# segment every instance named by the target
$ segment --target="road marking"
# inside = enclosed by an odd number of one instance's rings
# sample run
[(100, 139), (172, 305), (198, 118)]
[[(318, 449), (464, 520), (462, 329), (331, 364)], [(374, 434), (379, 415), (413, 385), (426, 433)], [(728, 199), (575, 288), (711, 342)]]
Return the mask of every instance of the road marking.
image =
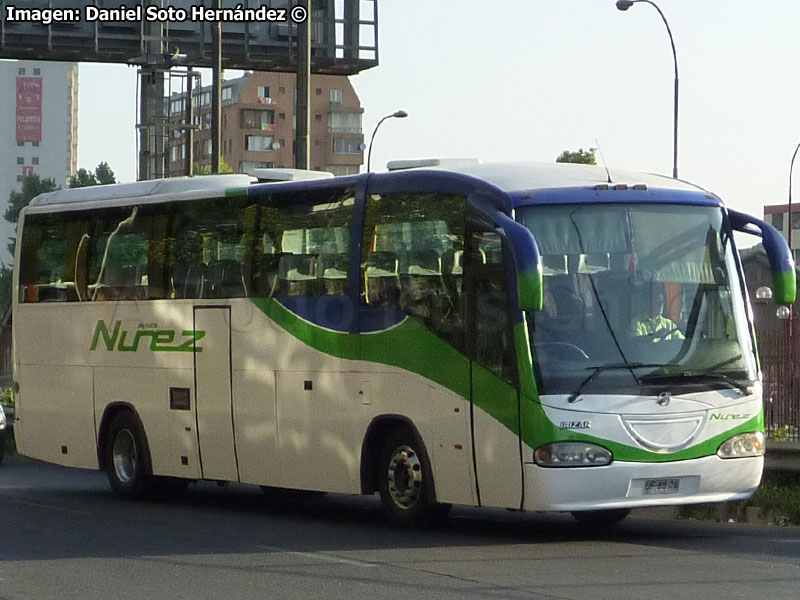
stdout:
[[(795, 544), (800, 543), (800, 539), (771, 538), (769, 538), (760, 541), (774, 542), (779, 543), (788, 543)], [(745, 536), (732, 536), (728, 539), (737, 539), (754, 540), (758, 538)]]
[(75, 514), (91, 514), (90, 511), (75, 509), (48, 503), (24, 500), (18, 498), (8, 497), (4, 501), (37, 507), (63, 511)]
[(318, 559), (318, 560), (366, 568), (373, 568), (377, 566), (376, 564), (357, 560), (343, 558), (333, 555), (315, 552), (309, 552), (293, 551), (286, 548), (263, 545), (256, 545), (258, 549), (274, 552), (294, 555), (306, 558)]

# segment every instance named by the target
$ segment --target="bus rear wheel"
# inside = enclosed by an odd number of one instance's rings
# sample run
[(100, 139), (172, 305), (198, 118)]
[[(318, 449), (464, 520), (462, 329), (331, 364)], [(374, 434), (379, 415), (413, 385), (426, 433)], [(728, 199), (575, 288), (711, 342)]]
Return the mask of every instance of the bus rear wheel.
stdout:
[(151, 481), (147, 460), (147, 450), (146, 441), (141, 426), (135, 416), (126, 410), (114, 416), (109, 423), (106, 437), (105, 458), (105, 464), (107, 476), (112, 489), (117, 495), (127, 499), (139, 499), (143, 497), (150, 491)]
[(406, 525), (421, 525), (430, 524), (443, 520), (449, 512), (450, 505), (436, 502), (432, 472), (424, 446), (418, 436), (405, 430), (396, 430), (386, 441), (380, 456), (378, 479), (380, 496), (386, 513), (392, 521)]

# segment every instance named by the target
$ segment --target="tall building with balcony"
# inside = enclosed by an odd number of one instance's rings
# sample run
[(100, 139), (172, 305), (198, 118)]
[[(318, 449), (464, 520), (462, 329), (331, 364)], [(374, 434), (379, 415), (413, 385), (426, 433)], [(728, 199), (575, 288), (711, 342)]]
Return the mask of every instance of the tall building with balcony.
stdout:
[[(253, 72), (236, 79), (223, 81), (222, 91), (221, 152), (225, 161), (238, 173), (245, 173), (255, 168), (294, 168), (294, 146), (296, 126), (296, 75), (289, 73)], [(310, 126), (310, 168), (342, 175), (357, 174), (363, 161), (362, 106), (347, 76), (311, 75)], [(187, 129), (178, 125), (185, 122), (187, 93), (174, 93), (167, 99), (171, 134), (167, 146), (167, 172), (171, 177), (187, 174)], [(192, 91), (195, 165), (210, 165), (211, 159), (211, 86)]]
[(11, 257), (7, 250), (7, 240), (15, 235), (14, 227), (1, 217), (6, 209), (10, 192), (21, 189), (23, 179), (33, 172), (44, 178), (53, 178), (58, 186), (65, 186), (68, 177), (77, 171), (78, 117), (78, 65), (74, 63), (31, 61), (1, 60), (0, 65), (0, 152), (3, 158), (0, 162), (0, 258), (6, 264), (10, 263)]

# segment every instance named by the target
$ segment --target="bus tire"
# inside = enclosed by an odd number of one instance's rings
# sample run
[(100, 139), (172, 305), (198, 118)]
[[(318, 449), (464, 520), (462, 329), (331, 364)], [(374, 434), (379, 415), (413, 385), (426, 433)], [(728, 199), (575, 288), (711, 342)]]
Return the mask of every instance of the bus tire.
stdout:
[(429, 525), (443, 520), (449, 511), (451, 505), (436, 503), (433, 475), (424, 445), (417, 435), (405, 429), (397, 429), (387, 439), (382, 449), (378, 463), (378, 484), (379, 492), (384, 509), (390, 520), (403, 525)]
[(112, 490), (121, 497), (131, 500), (141, 499), (150, 493), (152, 481), (148, 459), (148, 450), (145, 435), (137, 418), (129, 411), (125, 410), (114, 415), (108, 426), (105, 451), (105, 464), (107, 476)]
[(594, 528), (605, 528), (613, 526), (619, 523), (629, 515), (631, 509), (627, 508), (620, 509), (593, 510), (587, 511), (575, 511), (570, 514), (581, 524)]

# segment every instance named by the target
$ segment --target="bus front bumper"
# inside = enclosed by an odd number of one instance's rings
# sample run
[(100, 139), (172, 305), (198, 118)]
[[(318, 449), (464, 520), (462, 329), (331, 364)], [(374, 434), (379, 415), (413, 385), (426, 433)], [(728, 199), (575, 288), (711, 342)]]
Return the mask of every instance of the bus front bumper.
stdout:
[(749, 498), (758, 486), (763, 472), (764, 457), (721, 459), (715, 455), (696, 459), (661, 463), (614, 462), (610, 465), (602, 467), (546, 468), (530, 463), (524, 464), (525, 486), (524, 509), (538, 511), (577, 511), (719, 502)]

